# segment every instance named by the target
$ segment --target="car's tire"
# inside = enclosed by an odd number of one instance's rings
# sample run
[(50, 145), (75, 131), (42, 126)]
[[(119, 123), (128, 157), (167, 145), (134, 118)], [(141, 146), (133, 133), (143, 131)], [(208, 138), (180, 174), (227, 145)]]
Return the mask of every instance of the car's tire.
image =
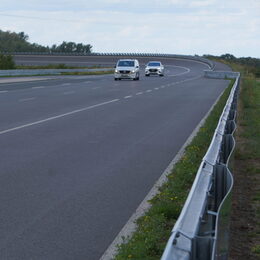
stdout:
[(114, 78), (115, 81), (119, 80), (117, 79), (119, 78)]
[(159, 76), (163, 77), (165, 75), (161, 74)]
[(149, 74), (145, 74), (145, 76), (149, 77), (151, 75)]

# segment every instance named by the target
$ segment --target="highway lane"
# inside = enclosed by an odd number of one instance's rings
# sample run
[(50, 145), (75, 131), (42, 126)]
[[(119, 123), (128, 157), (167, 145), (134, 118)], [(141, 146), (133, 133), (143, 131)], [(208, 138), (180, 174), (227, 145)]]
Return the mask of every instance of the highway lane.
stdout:
[[(0, 84), (0, 91), (1, 111), (2, 117), (0, 130), (15, 127), (17, 123), (22, 124), (29, 123), (33, 118), (35, 121), (59, 114), (67, 113), (72, 110), (84, 107), (88, 104), (93, 105), (97, 102), (105, 102), (107, 97), (111, 98), (115, 97), (118, 98), (135, 94), (141, 91), (146, 91), (152, 88), (163, 86), (170, 84), (179, 84), (184, 80), (191, 80), (198, 77), (197, 72), (192, 70), (188, 72), (186, 68), (181, 68), (178, 66), (166, 66), (166, 77), (162, 78), (154, 77), (146, 78), (143, 76), (140, 81), (127, 81), (113, 82), (112, 75), (81, 77), (63, 77), (43, 82), (32, 82), (12, 84)], [(17, 90), (14, 95), (12, 91)]]
[(197, 124), (205, 114), (229, 82), (222, 80), (210, 80), (202, 77), (204, 65), (186, 61), (175, 61), (173, 65), (186, 67), (190, 69), (189, 73), (181, 74), (185, 69), (167, 66), (167, 75), (163, 78), (152, 77), (148, 78), (142, 77), (140, 81), (125, 81), (115, 82), (111, 75), (99, 77), (63, 77), (49, 81), (0, 85), (0, 94), (0, 163), (1, 167), (0, 178), (0, 201), (1, 205), (0, 238), (0, 259), (98, 259), (129, 218)]

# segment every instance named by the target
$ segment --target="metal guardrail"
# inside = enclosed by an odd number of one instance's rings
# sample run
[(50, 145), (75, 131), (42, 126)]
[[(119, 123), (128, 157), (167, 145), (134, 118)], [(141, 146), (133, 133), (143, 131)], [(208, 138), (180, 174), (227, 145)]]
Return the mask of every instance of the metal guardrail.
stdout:
[[(228, 240), (229, 220), (231, 205), (231, 201), (230, 196), (233, 183), (232, 175), (228, 167), (229, 162), (235, 143), (233, 135), (235, 129), (236, 107), (240, 75), (236, 74), (236, 80), (219, 121), (209, 148), (202, 161), (190, 192), (180, 215), (173, 229), (163, 254), (161, 260), (193, 260), (198, 259), (213, 260), (228, 259)], [(231, 72), (227, 72), (224, 78)]]

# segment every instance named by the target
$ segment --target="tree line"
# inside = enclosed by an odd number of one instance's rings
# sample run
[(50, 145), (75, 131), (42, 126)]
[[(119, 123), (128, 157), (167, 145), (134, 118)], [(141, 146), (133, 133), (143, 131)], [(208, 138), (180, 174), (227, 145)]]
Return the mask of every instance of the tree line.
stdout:
[(234, 63), (238, 63), (238, 64), (250, 66), (255, 67), (260, 67), (260, 59), (256, 58), (248, 57), (242, 57), (238, 58), (231, 54), (224, 54), (220, 56), (209, 55), (208, 53), (208, 55), (204, 55), (204, 57), (208, 58), (219, 59)]
[(58, 45), (54, 44), (51, 46), (43, 46), (36, 43), (30, 43), (29, 40), (29, 36), (23, 32), (15, 33), (16, 32), (4, 31), (0, 30), (0, 52), (4, 53), (7, 52), (13, 53), (14, 52), (35, 52), (58, 53), (82, 53), (87, 54), (92, 52), (92, 46), (89, 44), (70, 42), (63, 41), (62, 43)]
[(242, 57), (238, 58), (231, 54), (224, 54), (220, 56), (208, 55), (204, 55), (205, 58), (221, 61), (224, 61), (230, 63), (242, 65), (246, 68), (247, 73), (251, 73), (255, 75), (256, 77), (260, 77), (260, 59), (258, 58), (246, 57)]

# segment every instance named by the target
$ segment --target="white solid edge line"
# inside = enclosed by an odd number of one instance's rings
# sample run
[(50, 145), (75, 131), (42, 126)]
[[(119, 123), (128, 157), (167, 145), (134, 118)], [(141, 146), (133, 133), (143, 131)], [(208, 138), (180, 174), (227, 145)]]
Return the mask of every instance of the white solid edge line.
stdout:
[(0, 135), (14, 131), (25, 128), (35, 125), (39, 124), (56, 119), (64, 117), (70, 115), (74, 114), (88, 110), (104, 105), (118, 101), (119, 101), (119, 99), (116, 99), (112, 100), (105, 102), (94, 105), (80, 109), (79, 109), (66, 113), (51, 117), (41, 120), (30, 123), (23, 125), (12, 128), (6, 130), (0, 131)]
[(116, 256), (117, 252), (117, 246), (123, 243), (124, 241), (121, 237), (127, 238), (131, 238), (131, 236), (136, 230), (137, 225), (136, 224), (136, 220), (145, 214), (149, 209), (152, 205), (148, 202), (159, 192), (159, 188), (167, 181), (167, 177), (171, 172), (174, 166), (182, 157), (185, 151), (185, 148), (189, 145), (200, 129), (203, 125), (205, 121), (217, 103), (222, 95), (224, 91), (223, 90), (215, 102), (210, 109), (199, 123), (185, 142), (179, 151), (164, 171), (155, 184), (144, 199), (130, 218), (124, 226), (104, 253), (99, 260), (112, 260)]

